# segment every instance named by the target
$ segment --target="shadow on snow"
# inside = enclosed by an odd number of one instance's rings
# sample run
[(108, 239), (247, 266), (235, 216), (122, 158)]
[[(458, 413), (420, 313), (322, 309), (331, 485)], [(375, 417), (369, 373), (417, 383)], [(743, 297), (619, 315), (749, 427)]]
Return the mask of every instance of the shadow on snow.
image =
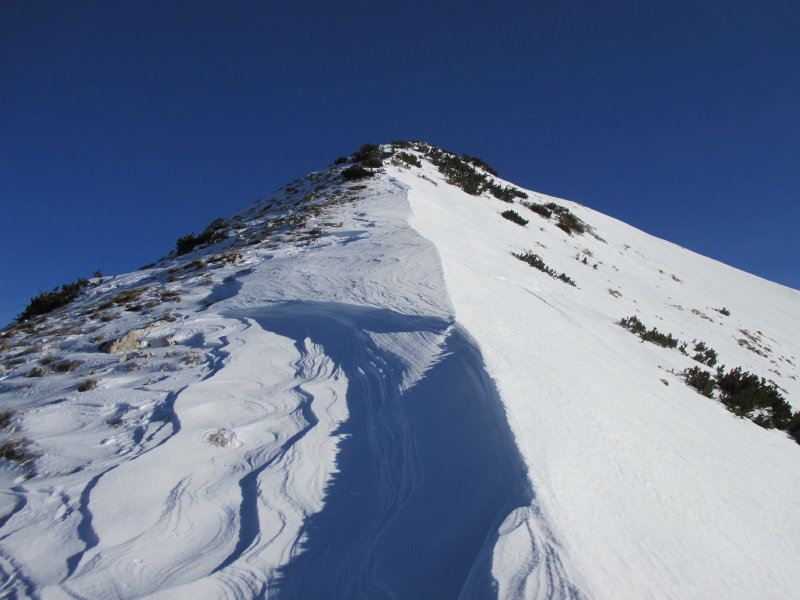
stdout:
[[(294, 340), (299, 351), (304, 354), (306, 337), (322, 348), (348, 378), (348, 419), (336, 433), (345, 435), (339, 445), (337, 471), (328, 484), (323, 509), (306, 521), (301, 551), (281, 571), (274, 590), (279, 598), (399, 599), (496, 598), (491, 572), (491, 556), (499, 525), (513, 509), (530, 504), (532, 496), (524, 468), (505, 417), (501, 401), (476, 346), (464, 331), (441, 318), (404, 315), (389, 310), (330, 303), (294, 303), (247, 312), (262, 328)], [(378, 347), (366, 333), (423, 332), (446, 334), (439, 356), (420, 381), (409, 390), (400, 392), (404, 365), (402, 359)], [(249, 528), (259, 526), (250, 519)]]

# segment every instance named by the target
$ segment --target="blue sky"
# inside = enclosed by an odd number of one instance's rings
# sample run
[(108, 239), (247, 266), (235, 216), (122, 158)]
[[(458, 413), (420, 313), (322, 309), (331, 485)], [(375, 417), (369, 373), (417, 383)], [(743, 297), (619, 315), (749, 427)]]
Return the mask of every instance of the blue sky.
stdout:
[(0, 4), (0, 191), (4, 218), (0, 222), (0, 324), (11, 320), (35, 293), (101, 269), (106, 274), (130, 271), (171, 251), (175, 240), (368, 142), (417, 139), (483, 158), (518, 185), (582, 203), (703, 254), (780, 283), (800, 289), (800, 2), (659, 2), (311, 2), (138, 0), (134, 2), (28, 0)]

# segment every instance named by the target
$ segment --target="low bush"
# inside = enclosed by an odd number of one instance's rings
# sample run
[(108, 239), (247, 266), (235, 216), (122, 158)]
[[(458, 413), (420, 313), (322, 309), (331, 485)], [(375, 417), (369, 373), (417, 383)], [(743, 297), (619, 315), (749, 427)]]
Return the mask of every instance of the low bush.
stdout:
[(413, 154), (406, 152), (398, 152), (395, 156), (395, 158), (409, 166), (420, 167), (422, 166), (422, 164), (418, 157)]
[(717, 369), (716, 381), (720, 391), (720, 400), (731, 412), (741, 417), (751, 417), (754, 411), (761, 411), (754, 419), (760, 425), (770, 428), (787, 429), (793, 417), (790, 407), (778, 390), (776, 385), (767, 381), (763, 378), (743, 370), (739, 366), (726, 373), (723, 366)]
[(695, 389), (704, 396), (711, 398), (713, 395), (716, 384), (710, 373), (696, 366), (686, 370), (686, 384)]
[(370, 177), (374, 175), (373, 171), (366, 169), (360, 165), (354, 165), (349, 167), (341, 172), (341, 176), (343, 180), (348, 181), (358, 180)]
[(135, 288), (130, 288), (119, 292), (110, 297), (110, 301), (112, 304), (120, 306), (123, 305), (138, 301), (141, 297), (143, 293), (149, 289), (148, 285)]
[(462, 154), (461, 158), (468, 163), (482, 169), (493, 176), (498, 177), (499, 175), (497, 171), (482, 159), (464, 154)]
[(717, 352), (711, 348), (707, 347), (704, 342), (700, 341), (695, 344), (694, 349), (695, 353), (692, 358), (697, 361), (712, 367), (717, 364), (718, 357)]
[(519, 214), (512, 210), (507, 210), (503, 212), (502, 211), (501, 216), (508, 220), (513, 222), (519, 225), (524, 226), (528, 224), (528, 220), (525, 219), (519, 215)]
[(225, 231), (229, 224), (224, 219), (218, 218), (213, 221), (197, 236), (191, 233), (178, 239), (176, 243), (176, 252), (179, 256), (189, 253), (197, 246), (216, 243), (222, 241), (227, 237)]
[(21, 437), (8, 440), (0, 444), (0, 458), (17, 464), (20, 466), (25, 466), (37, 458), (37, 454), (30, 449), (30, 442), (27, 438)]
[(352, 161), (360, 163), (363, 167), (374, 168), (379, 168), (383, 166), (382, 160), (388, 156), (381, 149), (381, 147), (375, 144), (368, 143), (361, 146), (351, 157)]
[(89, 285), (90, 281), (88, 279), (80, 278), (75, 282), (56, 286), (51, 292), (44, 292), (32, 298), (29, 303), (23, 311), (17, 318), (18, 322), (25, 321), (35, 316), (43, 315), (49, 313), (70, 303), (79, 297), (85, 287)]
[(538, 214), (546, 219), (550, 219), (552, 215), (552, 211), (544, 205), (542, 204), (527, 202), (522, 202), (523, 206)]
[(14, 412), (10, 409), (3, 409), (0, 413), (0, 430), (5, 430), (10, 428), (13, 422)]
[(513, 256), (522, 261), (527, 263), (530, 266), (552, 277), (560, 280), (573, 286), (576, 286), (575, 282), (568, 276), (564, 273), (558, 273), (553, 269), (546, 265), (539, 255), (529, 251), (518, 254), (514, 253)]
[(620, 325), (625, 328), (629, 330), (633, 333), (638, 335), (643, 333), (646, 331), (646, 327), (635, 315), (628, 317), (620, 319)]
[(483, 190), (488, 177), (484, 174), (479, 172), (465, 160), (453, 154), (435, 147), (429, 147), (427, 154), (428, 158), (446, 179), (449, 184), (457, 186), (470, 195), (479, 195)]
[(65, 373), (71, 372), (83, 362), (79, 360), (64, 360), (53, 365), (53, 368), (56, 372)]
[(620, 325), (638, 336), (644, 341), (654, 343), (663, 347), (674, 348), (678, 347), (679, 341), (670, 334), (664, 334), (654, 327), (648, 330), (642, 322), (635, 316), (630, 316), (620, 320)]
[(96, 388), (99, 382), (95, 379), (86, 379), (80, 383), (75, 389), (79, 392), (83, 392), (91, 390)]

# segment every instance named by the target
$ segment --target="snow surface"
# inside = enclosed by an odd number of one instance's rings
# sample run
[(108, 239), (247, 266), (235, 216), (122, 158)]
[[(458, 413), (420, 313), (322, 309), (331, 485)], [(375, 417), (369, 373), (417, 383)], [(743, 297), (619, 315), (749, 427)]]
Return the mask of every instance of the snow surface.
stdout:
[[(642, 342), (617, 324), (630, 314), (683, 340), (701, 339), (719, 352), (720, 362), (767, 376), (795, 403), (799, 393), (800, 293), (696, 255), (575, 203), (528, 192), (533, 201), (556, 201), (593, 227), (589, 234), (570, 236), (521, 205), (512, 207), (531, 222), (523, 228), (499, 216), (509, 205), (488, 196), (473, 197), (448, 184), (427, 161), (421, 169), (392, 166), (366, 183), (342, 184), (335, 170), (309, 175), (233, 218), (239, 240), (165, 260), (135, 273), (97, 281), (86, 295), (30, 332), (13, 336), (0, 377), (0, 407), (15, 412), (3, 439), (28, 438), (39, 456), (30, 469), (0, 466), (0, 598), (520, 598), (791, 598), (800, 585), (800, 447), (784, 433), (740, 419), (683, 384), (682, 370), (698, 363), (678, 352)], [(153, 322), (148, 347), (115, 356), (97, 352), (97, 344)], [(530, 249), (578, 283), (575, 288), (531, 268), (511, 255)], [(143, 286), (153, 305), (130, 312), (107, 304), (113, 293)], [(73, 372), (25, 377), (46, 356), (83, 361)], [(236, 251), (240, 263), (212, 262), (213, 254)], [(98, 388), (77, 393), (75, 385), (91, 376)], [(98, 306), (119, 316), (112, 321), (97, 318)], [(164, 290), (180, 293), (180, 300), (159, 297)]]

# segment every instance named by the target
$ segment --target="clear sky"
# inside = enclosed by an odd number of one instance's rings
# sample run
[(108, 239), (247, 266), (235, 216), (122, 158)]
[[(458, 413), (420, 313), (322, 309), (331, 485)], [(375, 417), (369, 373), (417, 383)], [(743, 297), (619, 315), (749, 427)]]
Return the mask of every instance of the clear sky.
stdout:
[(484, 158), (506, 178), (527, 188), (577, 201), (698, 252), (785, 285), (800, 289), (800, 3), (796, 1), (696, 1), (358, 2), (24, 0), (0, 2), (0, 282), (0, 324), (9, 322), (34, 294), (101, 269), (106, 274), (130, 271), (169, 252), (177, 239), (368, 142), (415, 139)]

